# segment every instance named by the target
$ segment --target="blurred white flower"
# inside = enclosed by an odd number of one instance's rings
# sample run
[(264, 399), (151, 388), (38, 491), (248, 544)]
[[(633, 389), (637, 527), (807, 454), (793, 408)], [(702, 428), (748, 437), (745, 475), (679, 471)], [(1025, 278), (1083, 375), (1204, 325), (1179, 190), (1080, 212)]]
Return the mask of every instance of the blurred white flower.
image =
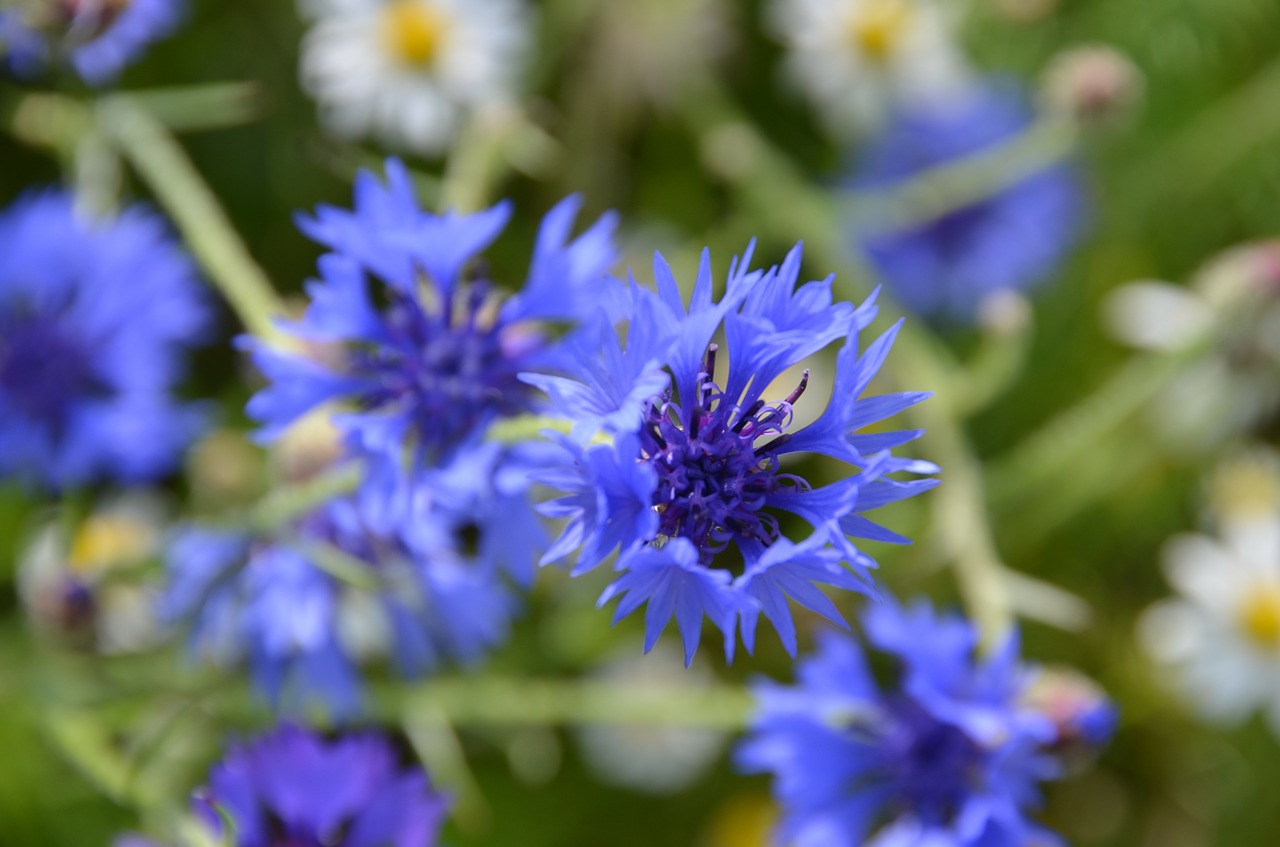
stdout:
[(1230, 461), (1220, 470), (1213, 483), (1213, 510), (1219, 525), (1219, 538), (1199, 534), (1178, 536), (1171, 540), (1164, 551), (1165, 572), (1181, 597), (1160, 602), (1142, 614), (1138, 630), (1139, 640), (1156, 661), (1167, 668), (1182, 692), (1206, 720), (1235, 724), (1259, 708), (1265, 712), (1274, 732), (1280, 736), (1280, 507), (1280, 460), (1272, 452), (1254, 451)]
[(1103, 305), (1104, 323), (1113, 337), (1139, 349), (1164, 352), (1176, 351), (1194, 343), (1212, 327), (1214, 320), (1213, 310), (1201, 295), (1189, 288), (1152, 280), (1144, 280), (1124, 285), (1109, 294)]
[(789, 48), (785, 69), (790, 81), (813, 101), (832, 130), (843, 135), (876, 125), (896, 102), (912, 105), (948, 101), (971, 82), (968, 65), (954, 39), (952, 23), (942, 5), (932, 0), (773, 0), (768, 9), (770, 28)]
[[(585, 726), (578, 732), (583, 758), (604, 782), (653, 794), (675, 794), (695, 782), (717, 758), (726, 741), (726, 734), (718, 730), (692, 727), (641, 725), (602, 724)], [(657, 691), (670, 691), (688, 694), (713, 686), (714, 675), (698, 661), (686, 670), (681, 653), (660, 643), (649, 654), (638, 657), (632, 655), (610, 662), (594, 675), (600, 681), (636, 687), (647, 694)]]
[(1115, 339), (1141, 350), (1188, 356), (1188, 363), (1151, 406), (1149, 420), (1153, 430), (1177, 449), (1204, 454), (1230, 437), (1258, 426), (1280, 410), (1280, 295), (1280, 242), (1268, 241), (1237, 246), (1212, 259), (1186, 287), (1146, 280), (1119, 287), (1103, 303), (1103, 321)]
[(159, 627), (153, 610), (154, 594), (140, 579), (121, 578), (121, 573), (158, 555), (164, 520), (162, 503), (151, 495), (137, 493), (122, 496), (92, 513), (75, 527), (70, 536), (56, 521), (40, 530), (24, 551), (19, 562), (18, 589), (33, 626), (42, 633), (106, 653), (134, 652), (152, 646), (159, 640)]
[(530, 36), (529, 12), (520, 0), (302, 0), (303, 12), (316, 20), (302, 43), (301, 74), (303, 87), (319, 102), (321, 121), (335, 134), (348, 139), (374, 135), (395, 147), (427, 155), (442, 153), (455, 138), (464, 113), (502, 106), (512, 100)]

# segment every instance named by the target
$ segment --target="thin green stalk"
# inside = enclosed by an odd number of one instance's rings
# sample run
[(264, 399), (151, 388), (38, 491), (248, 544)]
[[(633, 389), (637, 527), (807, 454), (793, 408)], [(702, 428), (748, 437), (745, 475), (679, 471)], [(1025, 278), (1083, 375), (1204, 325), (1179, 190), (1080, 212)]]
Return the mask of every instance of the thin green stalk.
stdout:
[(668, 687), (587, 680), (557, 680), (491, 676), (468, 676), (436, 679), (407, 695), (402, 706), (406, 715), (429, 714), (444, 716), (452, 726), (591, 725), (701, 727), (736, 731), (745, 727), (754, 705), (751, 695), (744, 688), (724, 686), (701, 688), (685, 686)]
[(952, 404), (955, 414), (962, 418), (970, 417), (985, 409), (1013, 385), (1025, 369), (1032, 346), (1033, 328), (1028, 304), (1026, 319), (1016, 326), (1009, 328), (992, 328), (984, 331), (977, 351), (967, 362), (963, 372), (952, 377), (962, 384), (954, 393)]
[(1174, 354), (1146, 354), (1133, 358), (1117, 371), (1093, 394), (1072, 406), (991, 464), (990, 473), (993, 507), (1002, 510), (1013, 510), (1026, 498), (1048, 487), (1058, 474), (1076, 467), (1095, 449), (1096, 445), (1144, 406), (1168, 385), (1172, 379), (1203, 351), (1202, 345), (1192, 345)]
[(1005, 568), (997, 552), (986, 497), (981, 463), (970, 447), (952, 405), (954, 395), (948, 393), (946, 375), (929, 352), (929, 341), (917, 326), (904, 326), (894, 347), (895, 371), (902, 383), (939, 389), (933, 398), (908, 410), (915, 423), (927, 431), (923, 439), (931, 458), (943, 469), (942, 484), (932, 494), (937, 518), (936, 535), (945, 557), (952, 562), (963, 600), (989, 647), (1001, 642), (1013, 625), (1012, 600)]
[(275, 345), (286, 346), (291, 342), (274, 324), (275, 319), (285, 314), (283, 304), (265, 274), (251, 257), (216, 198), (176, 140), (152, 114), (127, 95), (117, 94), (102, 98), (95, 109), (100, 126), (145, 180), (184, 236), (185, 241), (215, 284), (227, 299), (249, 331)]
[(200, 85), (149, 89), (130, 92), (128, 96), (141, 108), (145, 110), (173, 132), (195, 132), (232, 127), (258, 120), (265, 113), (265, 99), (260, 85), (256, 82), (231, 82)]
[(355, 490), (363, 476), (363, 466), (358, 463), (346, 463), (298, 484), (276, 488), (245, 513), (238, 513), (228, 523), (239, 526), (245, 526), (260, 532), (268, 532), (308, 512), (334, 498)]
[(74, 161), (74, 179), (77, 201), (93, 215), (97, 217), (109, 215), (117, 206), (123, 180), (122, 166), (117, 152), (99, 130), (94, 129), (84, 133), (77, 144)]
[(1077, 128), (1067, 121), (1047, 119), (1008, 140), (969, 156), (929, 168), (913, 178), (887, 189), (850, 191), (843, 194), (845, 211), (852, 226), (860, 232), (897, 231), (926, 223), (972, 205), (1068, 158), (1077, 146)]
[(523, 120), (523, 116), (516, 112), (477, 114), (467, 123), (448, 161), (441, 191), (441, 204), (444, 210), (468, 213), (478, 211), (485, 206), (494, 187), (502, 178), (508, 166), (507, 147)]
[(381, 580), (369, 563), (335, 546), (328, 544), (303, 541), (297, 541), (296, 545), (309, 563), (341, 583), (362, 591), (372, 592), (381, 588)]

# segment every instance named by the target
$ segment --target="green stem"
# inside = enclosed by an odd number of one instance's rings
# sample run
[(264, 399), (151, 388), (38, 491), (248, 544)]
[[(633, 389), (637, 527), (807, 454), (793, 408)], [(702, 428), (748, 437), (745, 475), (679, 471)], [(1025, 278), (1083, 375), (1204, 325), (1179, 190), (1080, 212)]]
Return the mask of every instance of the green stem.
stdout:
[(1078, 133), (1074, 125), (1066, 121), (1047, 119), (1009, 140), (968, 156), (927, 169), (915, 177), (885, 189), (851, 191), (844, 194), (847, 218), (858, 232), (897, 231), (918, 226), (974, 204), (1068, 158), (1076, 147)]
[(934, 532), (945, 557), (952, 563), (962, 597), (987, 646), (999, 645), (1013, 624), (1010, 591), (1004, 567), (997, 552), (986, 500), (981, 463), (972, 451), (953, 407), (959, 395), (947, 392), (947, 374), (929, 352), (930, 340), (915, 326), (905, 325), (897, 340), (893, 353), (896, 373), (904, 384), (938, 388), (934, 397), (908, 411), (915, 423), (927, 431), (923, 439), (933, 460), (943, 468), (942, 483), (934, 493), (937, 522)]
[(444, 210), (466, 213), (479, 211), (487, 205), (491, 191), (501, 179), (508, 165), (506, 151), (511, 138), (523, 121), (523, 116), (515, 112), (496, 112), (474, 115), (464, 128), (448, 161), (441, 191), (441, 205)]
[(369, 563), (335, 546), (329, 544), (299, 541), (297, 545), (307, 561), (339, 582), (356, 589), (364, 591), (376, 591), (382, 586), (379, 577)]
[(140, 107), (173, 132), (195, 132), (232, 127), (255, 121), (263, 115), (266, 108), (261, 88), (258, 82), (230, 82), (200, 85), (149, 89), (130, 92), (128, 96)]
[(406, 695), (401, 708), (411, 717), (419, 713), (442, 716), (452, 725), (501, 726), (604, 724), (608, 725), (692, 727), (738, 730), (745, 726), (753, 708), (753, 697), (743, 688), (723, 686), (700, 688), (682, 685), (669, 687), (586, 680), (556, 680), (490, 676), (438, 678)]
[(251, 257), (216, 198), (178, 143), (152, 114), (127, 95), (117, 94), (102, 98), (96, 109), (99, 124), (148, 184), (182, 233), (187, 244), (249, 330), (270, 343), (284, 346), (289, 342), (274, 324), (274, 319), (285, 314), (283, 304), (264, 273)]
[(489, 427), (485, 434), (486, 439), (506, 444), (515, 444), (537, 437), (544, 431), (548, 430), (568, 434), (571, 430), (573, 422), (564, 418), (538, 415), (523, 415), (497, 421)]
[(352, 462), (335, 467), (324, 473), (298, 484), (277, 488), (246, 512), (237, 514), (227, 524), (233, 526), (244, 526), (259, 532), (269, 532), (301, 516), (332, 499), (355, 490), (363, 477), (364, 468), (361, 464)]
[(993, 463), (990, 472), (993, 506), (1002, 511), (1014, 511), (1026, 498), (1044, 490), (1058, 474), (1078, 466), (1094, 450), (1101, 440), (1122, 424), (1165, 388), (1184, 367), (1202, 353), (1204, 345), (1192, 345), (1175, 354), (1146, 354), (1131, 359), (1093, 394), (1065, 411)]
[(958, 417), (967, 418), (984, 410), (1014, 384), (1025, 368), (1032, 347), (1033, 327), (1029, 315), (1031, 309), (1027, 306), (1027, 319), (1015, 327), (1007, 329), (994, 328), (984, 331), (977, 351), (965, 364), (963, 371), (952, 378), (960, 380), (961, 387), (954, 391), (953, 407)]

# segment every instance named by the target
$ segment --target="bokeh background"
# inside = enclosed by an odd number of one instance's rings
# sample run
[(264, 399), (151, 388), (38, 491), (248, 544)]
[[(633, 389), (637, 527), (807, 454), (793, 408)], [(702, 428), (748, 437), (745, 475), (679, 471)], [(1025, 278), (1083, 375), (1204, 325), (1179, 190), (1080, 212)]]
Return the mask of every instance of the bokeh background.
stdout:
[[(926, 338), (962, 364), (1006, 355), (1010, 364), (989, 404), (952, 422), (975, 474), (954, 470), (954, 445), (925, 438), (917, 452), (945, 465), (943, 488), (896, 508), (886, 523), (921, 541), (912, 548), (875, 550), (890, 589), (959, 603), (950, 542), (938, 528), (958, 497), (977, 496), (1001, 559), (1012, 569), (1063, 590), (1023, 623), (1024, 650), (1035, 661), (1073, 666), (1101, 683), (1121, 707), (1121, 728), (1094, 766), (1049, 788), (1045, 820), (1075, 844), (1156, 847), (1266, 847), (1280, 842), (1280, 744), (1259, 717), (1231, 729), (1201, 723), (1139, 647), (1134, 626), (1142, 610), (1171, 591), (1160, 569), (1160, 547), (1174, 534), (1205, 527), (1214, 468), (1236, 445), (1275, 442), (1280, 419), (1264, 410), (1235, 425), (1168, 435), (1160, 426), (1169, 402), (1194, 408), (1203, 395), (1188, 388), (1171, 401), (1162, 388), (1201, 358), (1225, 354), (1256, 377), (1239, 387), (1241, 407), (1276, 389), (1280, 368), (1253, 352), (1247, 330), (1180, 357), (1136, 351), (1107, 330), (1108, 295), (1135, 279), (1187, 284), (1221, 251), (1280, 233), (1280, 4), (1268, 0), (972, 0), (954, 4), (963, 48), (982, 72), (1018, 80), (1036, 98), (1055, 56), (1082, 44), (1105, 43), (1129, 58), (1139, 73), (1140, 91), (1113, 118), (1072, 135), (1091, 207), (1084, 235), (1013, 328), (952, 324), (928, 329)], [(551, 0), (537, 4), (536, 50), (523, 81), (522, 116), (490, 160), (457, 152), (449, 161), (408, 156), (429, 205), (440, 204), (441, 178), (451, 166), (487, 169), (475, 201), (512, 197), (519, 212), (490, 255), (498, 278), (519, 279), (540, 215), (566, 193), (582, 192), (589, 213), (619, 210), (627, 263), (647, 280), (650, 250), (661, 249), (685, 279), (708, 244), (720, 269), (755, 236), (758, 261), (777, 262), (796, 239), (806, 238), (809, 277), (839, 271), (843, 295), (862, 296), (875, 282), (850, 251), (837, 191), (858, 143), (836, 139), (779, 75), (784, 49), (763, 27), (760, 3), (728, 0)], [(18, 563), (38, 528), (61, 513), (16, 485), (0, 486), (0, 844), (49, 846), (103, 844), (194, 787), (228, 731), (263, 726), (266, 714), (241, 681), (187, 668), (175, 649), (105, 660), (37, 632), (18, 595)], [(446, 840), (453, 845), (753, 847), (764, 844), (770, 814), (767, 780), (734, 775), (728, 757), (730, 736), (718, 730), (607, 726), (591, 729), (496, 720), (442, 729), (427, 715), (403, 732), (460, 800)], [(298, 293), (320, 251), (294, 227), (293, 214), (323, 202), (346, 204), (357, 168), (378, 165), (386, 149), (331, 140), (298, 82), (299, 14), (284, 0), (197, 0), (184, 27), (124, 74), (122, 91), (153, 91), (224, 83), (222, 124), (180, 133), (181, 143), (249, 250), (281, 292)], [(534, 677), (585, 677), (639, 654), (635, 620), (611, 629), (593, 599), (603, 583), (546, 572), (512, 641), (488, 664), (489, 672)], [(226, 342), (240, 329), (224, 308), (218, 338), (200, 353), (187, 392), (217, 402), (224, 439), (195, 450), (185, 473), (154, 492), (172, 515), (263, 486), (263, 457), (240, 437), (253, 374)], [(65, 176), (68, 162), (32, 139), (42, 128), (22, 99), (52, 87), (77, 99), (94, 96), (69, 78), (52, 84), (0, 83), (0, 203)], [(790, 663), (773, 638), (729, 669), (713, 649), (704, 649), (690, 677), (655, 659), (643, 669), (713, 691), (762, 673), (785, 679)], [(123, 195), (148, 201), (151, 188), (124, 166)]]

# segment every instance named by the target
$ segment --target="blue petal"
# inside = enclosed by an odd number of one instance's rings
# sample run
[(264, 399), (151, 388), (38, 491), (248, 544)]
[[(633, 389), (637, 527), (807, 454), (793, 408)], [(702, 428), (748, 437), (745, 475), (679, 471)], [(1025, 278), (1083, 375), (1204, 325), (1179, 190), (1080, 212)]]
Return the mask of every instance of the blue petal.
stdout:
[(650, 650), (674, 614), (685, 646), (686, 665), (690, 664), (699, 644), (702, 618), (704, 614), (724, 633), (726, 657), (731, 662), (738, 614), (753, 602), (734, 591), (727, 571), (707, 569), (698, 564), (697, 551), (688, 539), (676, 538), (661, 548), (645, 547), (630, 552), (618, 563), (624, 574), (606, 588), (600, 599), (601, 604), (622, 595), (618, 614), (625, 616), (647, 601), (645, 650)]

